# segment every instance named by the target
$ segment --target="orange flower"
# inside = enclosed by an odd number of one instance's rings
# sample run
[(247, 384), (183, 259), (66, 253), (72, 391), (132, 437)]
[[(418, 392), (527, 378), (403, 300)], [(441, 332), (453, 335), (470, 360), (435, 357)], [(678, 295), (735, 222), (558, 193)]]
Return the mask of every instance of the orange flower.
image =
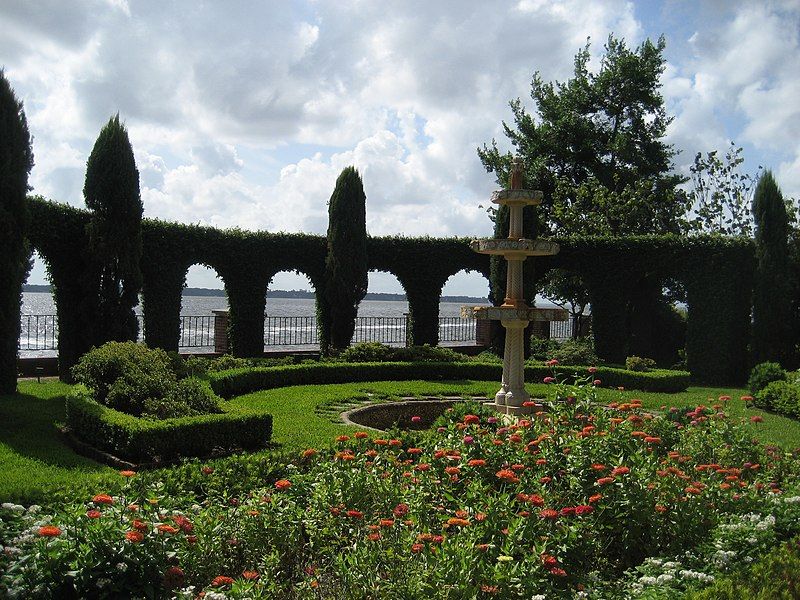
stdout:
[(384, 439), (378, 438), (377, 438), (373, 440), (374, 445), (384, 446), (388, 445), (388, 441)]
[(407, 453), (413, 455), (417, 455), (422, 453), (422, 449), (418, 448), (409, 448), (408, 450), (407, 448)]
[(100, 517), (102, 513), (100, 511), (92, 509), (87, 511), (86, 516), (91, 519), (96, 519)]
[(179, 529), (170, 525), (165, 524), (161, 524), (157, 526), (157, 530), (162, 533), (166, 533), (173, 534), (178, 533)]
[(317, 454), (317, 450), (312, 448), (307, 448), (309, 449), (304, 450), (302, 454), (303, 458), (308, 458), (316, 455)]
[(478, 467), (485, 466), (486, 464), (486, 460), (482, 459), (472, 459), (468, 461), (468, 466), (473, 467)]
[(470, 523), (468, 519), (458, 518), (454, 517), (447, 520), (447, 525), (464, 527), (469, 525)]
[(460, 474), (461, 471), (459, 467), (453, 466), (449, 466), (445, 468), (445, 473), (449, 475), (456, 475)]
[(629, 468), (625, 466), (621, 466), (614, 468), (611, 473), (612, 476), (623, 475), (627, 474), (630, 472), (630, 468)]
[(282, 491), (287, 489), (291, 487), (291, 485), (292, 485), (290, 481), (285, 479), (281, 479), (275, 482), (275, 488)]
[(414, 470), (419, 471), (428, 471), (430, 468), (430, 464), (426, 463), (419, 463), (421, 464), (415, 465)]
[(381, 527), (388, 528), (393, 526), (394, 524), (394, 520), (392, 519), (381, 519), (379, 523)]
[(402, 445), (402, 444), (401, 440), (397, 439), (390, 439), (388, 443), (390, 447), (398, 447)]
[(606, 485), (614, 482), (614, 477), (604, 477), (597, 480), (597, 485)]
[(403, 503), (399, 503), (393, 510), (394, 516), (398, 518), (404, 516), (408, 513), (410, 509), (408, 504)]
[(502, 480), (504, 480), (512, 483), (516, 483), (520, 481), (519, 479), (513, 471), (509, 469), (502, 469), (496, 473), (496, 477)]
[(417, 553), (421, 552), (424, 548), (424, 544), (420, 543), (413, 543), (411, 547), (411, 552), (413, 553)]
[(126, 532), (125, 539), (133, 543), (140, 543), (144, 538), (143, 534), (139, 531), (133, 530)]
[(595, 464), (592, 464), (591, 468), (596, 471), (603, 471), (607, 469), (606, 465), (598, 463), (593, 463)]
[(602, 494), (595, 494), (591, 496), (590, 496), (588, 500), (589, 503), (592, 504), (597, 502), (603, 498)]
[(660, 444), (662, 440), (661, 439), (660, 437), (654, 436), (649, 436), (644, 438), (644, 441), (647, 443), (656, 444)]
[(368, 541), (379, 541), (381, 538), (381, 534), (376, 532), (377, 533), (372, 533), (367, 536)]
[(556, 520), (559, 515), (558, 511), (551, 509), (544, 509), (539, 512), (540, 518), (545, 519)]
[(242, 579), (253, 581), (258, 579), (260, 575), (257, 571), (251, 571), (245, 570), (242, 574)]
[(340, 435), (335, 438), (335, 441), (341, 443), (346, 442), (350, 440), (350, 437), (346, 435)]
[(99, 504), (112, 505), (114, 501), (110, 495), (106, 494), (99, 494), (94, 496), (92, 500), (95, 504)]
[(358, 431), (354, 433), (354, 437), (357, 439), (365, 439), (367, 438), (369, 434), (367, 432), (363, 431)]
[(225, 576), (216, 576), (210, 585), (213, 587), (221, 587), (233, 584), (235, 581), (233, 578)]
[(51, 525), (46, 525), (38, 528), (38, 535), (42, 537), (57, 537), (61, 535), (62, 531), (59, 527)]
[(476, 415), (470, 414), (466, 414), (463, 419), (463, 423), (468, 425), (471, 424), (479, 424), (480, 422), (480, 417)]
[(118, 473), (123, 477), (129, 478), (136, 475), (136, 472), (131, 470), (123, 470)]
[(209, 475), (213, 473), (214, 471), (213, 467), (205, 466), (201, 468), (201, 472), (205, 475)]
[(363, 517), (363, 513), (357, 510), (351, 509), (346, 512), (346, 515), (351, 518), (358, 519), (364, 518)]

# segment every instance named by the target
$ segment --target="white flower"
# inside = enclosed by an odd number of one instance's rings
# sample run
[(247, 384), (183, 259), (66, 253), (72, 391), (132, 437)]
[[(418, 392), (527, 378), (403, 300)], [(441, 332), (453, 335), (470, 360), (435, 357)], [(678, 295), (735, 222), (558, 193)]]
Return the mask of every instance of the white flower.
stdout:
[(665, 573), (660, 575), (655, 579), (657, 579), (657, 583), (660, 584), (667, 583), (673, 581), (674, 579), (673, 575), (672, 575), (668, 573)]
[(204, 596), (205, 600), (227, 600), (227, 594), (220, 592), (210, 591)]
[(116, 565), (116, 567), (117, 571), (122, 572), (126, 572), (129, 566), (125, 563), (121, 562)]
[(644, 576), (639, 579), (640, 583), (644, 585), (655, 585), (658, 581), (656, 577), (650, 576)]
[(38, 505), (34, 504), (30, 506), (29, 506), (27, 510), (27, 512), (31, 514), (35, 514), (41, 511), (42, 507)]

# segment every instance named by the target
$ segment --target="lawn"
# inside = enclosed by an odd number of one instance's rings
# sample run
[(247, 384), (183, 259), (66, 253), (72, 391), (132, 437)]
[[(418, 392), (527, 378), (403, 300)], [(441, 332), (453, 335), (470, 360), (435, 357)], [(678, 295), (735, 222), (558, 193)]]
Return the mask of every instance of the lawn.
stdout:
[[(67, 492), (96, 489), (114, 481), (115, 471), (76, 454), (63, 442), (55, 426), (64, 419), (64, 396), (70, 387), (55, 380), (42, 381), (22, 380), (17, 395), (0, 396), (0, 501), (45, 503)], [(359, 403), (378, 400), (391, 400), (406, 396), (441, 395), (492, 397), (498, 386), (497, 382), (463, 381), (449, 382), (406, 381), (304, 386), (268, 390), (234, 398), (229, 402), (254, 404), (268, 408), (274, 416), (273, 441), (278, 448), (292, 451), (312, 447), (327, 447), (335, 436), (352, 429), (337, 421), (339, 413)], [(699, 404), (714, 405), (720, 396), (731, 396), (724, 408), (733, 419), (759, 414), (765, 419), (762, 423), (746, 423), (757, 439), (789, 449), (800, 448), (800, 422), (753, 409), (746, 409), (739, 399), (746, 391), (742, 389), (692, 387), (685, 392), (674, 394), (650, 393), (600, 389), (599, 396), (604, 403), (640, 398), (645, 408), (656, 410), (671, 406), (693, 407)], [(531, 384), (528, 389), (534, 396), (545, 397), (549, 390), (545, 384)]]

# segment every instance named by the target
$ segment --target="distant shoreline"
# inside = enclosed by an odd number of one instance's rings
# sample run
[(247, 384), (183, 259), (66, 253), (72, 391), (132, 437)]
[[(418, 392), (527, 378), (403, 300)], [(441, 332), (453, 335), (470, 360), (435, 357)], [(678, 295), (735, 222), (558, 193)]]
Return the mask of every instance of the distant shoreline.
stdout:
[[(266, 296), (269, 298), (315, 299), (314, 293), (306, 290), (270, 290)], [(221, 289), (205, 288), (187, 288), (183, 290), (182, 296), (225, 297), (225, 291)], [(407, 301), (405, 294), (389, 293), (367, 293), (364, 300), (377, 301)], [(487, 304), (487, 298), (464, 296), (442, 296), (439, 302), (472, 303)], [(22, 286), (22, 292), (35, 293), (52, 293), (51, 285), (26, 284)]]

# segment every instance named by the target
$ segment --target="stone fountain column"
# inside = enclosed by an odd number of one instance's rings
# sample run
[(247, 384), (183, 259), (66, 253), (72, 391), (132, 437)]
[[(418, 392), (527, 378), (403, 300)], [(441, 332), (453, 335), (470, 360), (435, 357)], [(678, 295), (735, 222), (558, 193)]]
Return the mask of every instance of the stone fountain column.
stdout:
[(522, 161), (515, 158), (509, 180), (509, 189), (494, 192), (491, 199), (494, 204), (509, 206), (509, 233), (507, 239), (473, 240), (470, 247), (478, 253), (503, 256), (507, 263), (506, 295), (503, 305), (496, 307), (462, 307), (462, 316), (499, 320), (506, 330), (501, 389), (495, 394), (495, 406), (498, 411), (508, 414), (524, 414), (532, 412), (531, 407), (522, 406), (531, 399), (525, 388), (524, 375), (524, 331), (530, 321), (568, 320), (567, 311), (560, 309), (540, 309), (526, 305), (523, 293), (523, 262), (530, 256), (547, 256), (556, 254), (559, 250), (558, 245), (545, 239), (523, 239), (523, 208), (528, 205), (539, 206), (543, 195), (541, 191), (522, 189)]

